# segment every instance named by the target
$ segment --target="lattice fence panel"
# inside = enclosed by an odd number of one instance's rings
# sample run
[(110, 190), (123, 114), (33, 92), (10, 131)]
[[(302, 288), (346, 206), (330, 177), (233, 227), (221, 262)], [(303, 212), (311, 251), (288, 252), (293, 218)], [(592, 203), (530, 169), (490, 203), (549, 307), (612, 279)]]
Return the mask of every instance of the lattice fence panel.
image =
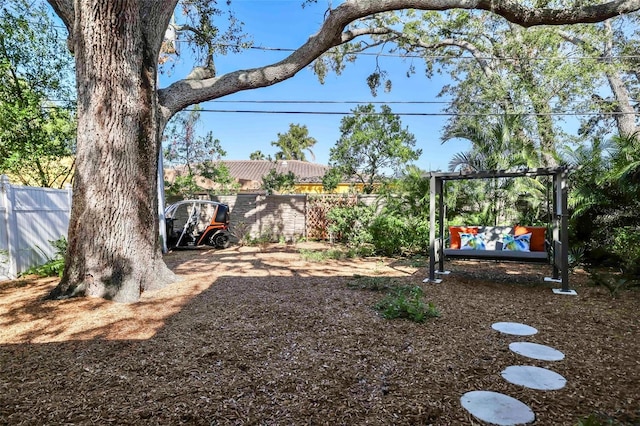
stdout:
[(309, 197), (307, 209), (307, 236), (309, 239), (328, 240), (330, 237), (328, 229), (329, 225), (329, 221), (326, 214), (334, 207), (346, 207), (355, 206), (358, 201), (357, 196), (353, 195), (348, 196), (334, 195), (319, 196)]

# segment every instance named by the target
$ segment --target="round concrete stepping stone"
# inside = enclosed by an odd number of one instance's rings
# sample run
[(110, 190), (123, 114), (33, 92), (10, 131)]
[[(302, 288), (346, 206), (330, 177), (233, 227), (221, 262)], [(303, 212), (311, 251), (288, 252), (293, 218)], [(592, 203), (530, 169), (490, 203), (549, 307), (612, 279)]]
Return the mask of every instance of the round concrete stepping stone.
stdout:
[(500, 393), (489, 391), (472, 391), (464, 394), (461, 398), (461, 405), (474, 416), (480, 420), (497, 425), (514, 425), (531, 423), (535, 420), (535, 416), (533, 412), (527, 405), (512, 397)]
[(516, 353), (530, 358), (547, 361), (558, 361), (564, 359), (565, 355), (560, 351), (548, 346), (529, 342), (512, 342), (509, 346), (510, 350)]
[(531, 389), (540, 390), (557, 390), (563, 388), (566, 384), (566, 379), (559, 374), (547, 369), (533, 366), (510, 366), (501, 372), (502, 377), (509, 382), (515, 384), (524, 386)]
[(530, 326), (524, 324), (512, 322), (497, 322), (492, 325), (493, 329), (506, 334), (510, 334), (514, 335), (525, 336), (536, 334), (538, 330)]

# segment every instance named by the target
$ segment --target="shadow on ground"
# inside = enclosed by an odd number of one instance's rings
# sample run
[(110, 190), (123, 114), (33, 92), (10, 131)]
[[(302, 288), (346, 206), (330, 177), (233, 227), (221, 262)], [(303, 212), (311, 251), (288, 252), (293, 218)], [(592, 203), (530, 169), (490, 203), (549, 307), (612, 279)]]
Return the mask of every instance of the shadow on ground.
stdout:
[[(492, 265), (450, 265), (455, 272), (439, 285), (422, 284), (424, 269), (383, 259), (305, 262), (294, 247), (275, 246), (265, 252), (253, 247), (168, 254), (167, 263), (184, 278), (180, 283), (145, 296), (139, 304), (123, 305), (92, 299), (41, 302), (40, 297), (56, 284), (51, 279), (0, 284), (0, 342), (0, 423), (13, 424), (300, 424), (472, 424), (472, 419), (460, 405), (459, 397), (467, 391), (484, 389), (507, 393), (530, 405), (537, 416), (536, 425), (574, 424), (591, 413), (603, 413), (622, 422), (638, 419), (640, 376), (637, 360), (640, 298), (636, 292), (617, 299), (580, 284), (578, 297), (553, 295), (547, 285), (530, 285), (549, 271), (519, 269), (518, 285), (473, 274)], [(423, 285), (427, 298), (439, 308), (441, 316), (424, 324), (384, 320), (371, 308), (382, 294), (347, 287), (355, 275), (386, 276), (414, 285)], [(527, 340), (552, 346), (565, 353), (565, 360), (553, 363), (529, 360), (509, 351), (508, 343), (519, 340), (493, 331), (490, 324), (500, 321), (524, 322), (540, 330)], [(499, 374), (507, 366), (528, 364), (551, 368), (569, 380), (566, 388), (551, 392), (534, 391), (505, 382)], [(493, 273), (502, 277), (517, 269), (502, 265)]]

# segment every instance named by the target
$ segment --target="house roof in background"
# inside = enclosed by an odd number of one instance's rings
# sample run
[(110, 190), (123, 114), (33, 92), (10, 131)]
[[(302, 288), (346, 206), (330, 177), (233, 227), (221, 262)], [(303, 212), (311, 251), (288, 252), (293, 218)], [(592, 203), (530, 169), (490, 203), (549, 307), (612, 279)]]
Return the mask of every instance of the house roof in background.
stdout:
[(276, 172), (285, 174), (291, 171), (296, 177), (296, 182), (319, 182), (329, 168), (328, 166), (319, 164), (296, 160), (279, 160), (275, 162), (267, 160), (222, 160), (220, 161), (228, 167), (231, 176), (242, 181), (252, 181), (261, 182), (263, 177), (268, 174), (270, 170), (275, 168)]

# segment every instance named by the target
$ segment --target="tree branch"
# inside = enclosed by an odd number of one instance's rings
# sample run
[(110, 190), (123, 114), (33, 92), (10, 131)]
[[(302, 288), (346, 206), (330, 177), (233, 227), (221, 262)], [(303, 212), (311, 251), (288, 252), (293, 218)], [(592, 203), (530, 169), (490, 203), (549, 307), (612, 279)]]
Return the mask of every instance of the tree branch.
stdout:
[(342, 35), (342, 43), (346, 43), (358, 37), (365, 35), (381, 35), (397, 33), (387, 28), (379, 27), (377, 28), (362, 28), (350, 30), (345, 31)]
[(482, 52), (473, 44), (464, 40), (448, 39), (444, 39), (432, 45), (427, 45), (420, 42), (420, 46), (426, 49), (432, 48), (433, 49), (450, 46), (456, 47), (468, 51), (476, 60), (486, 77), (492, 77), (494, 74), (494, 70), (491, 65), (489, 60), (487, 60), (487, 53)]
[(73, 33), (75, 15), (74, 0), (47, 0), (54, 10), (57, 15), (61, 18), (66, 27), (68, 35), (67, 42), (67, 46), (68, 50), (72, 53), (74, 52)]
[(47, 0), (50, 5), (51, 5), (55, 12), (61, 19), (67, 28), (70, 35), (72, 30), (75, 17), (74, 0)]
[(159, 52), (161, 45), (163, 39), (171, 17), (177, 5), (179, 0), (142, 0), (140, 6), (142, 13), (142, 19), (145, 24), (145, 34), (149, 43), (155, 52)]
[(195, 81), (184, 80), (176, 82), (159, 92), (159, 99), (164, 117), (167, 121), (172, 115), (189, 105), (218, 98), (235, 92), (273, 85), (293, 76), (326, 51), (350, 39), (348, 32), (342, 33), (349, 23), (376, 13), (406, 9), (432, 10), (441, 11), (455, 8), (487, 10), (502, 16), (512, 22), (527, 27), (538, 25), (556, 25), (598, 22), (620, 14), (633, 12), (640, 9), (640, 0), (616, 0), (604, 4), (574, 9), (534, 9), (526, 7), (513, 0), (347, 0), (329, 13), (320, 30), (288, 57), (279, 62), (263, 67), (237, 71), (214, 78)]
[[(619, 133), (622, 135), (630, 135), (637, 134), (638, 130), (636, 123), (636, 112), (634, 108), (631, 104), (631, 97), (625, 84), (618, 71), (607, 67), (605, 73), (611, 90), (614, 95), (615, 102), (607, 102), (607, 107), (614, 106), (615, 118)], [(611, 63), (611, 59), (613, 47), (613, 32), (610, 21), (606, 20), (604, 24), (606, 35), (604, 42), (604, 49), (600, 51), (586, 40), (576, 35), (561, 30), (560, 34), (564, 39), (582, 48), (588, 52), (597, 53), (603, 62)], [(599, 99), (599, 105), (605, 102)]]

